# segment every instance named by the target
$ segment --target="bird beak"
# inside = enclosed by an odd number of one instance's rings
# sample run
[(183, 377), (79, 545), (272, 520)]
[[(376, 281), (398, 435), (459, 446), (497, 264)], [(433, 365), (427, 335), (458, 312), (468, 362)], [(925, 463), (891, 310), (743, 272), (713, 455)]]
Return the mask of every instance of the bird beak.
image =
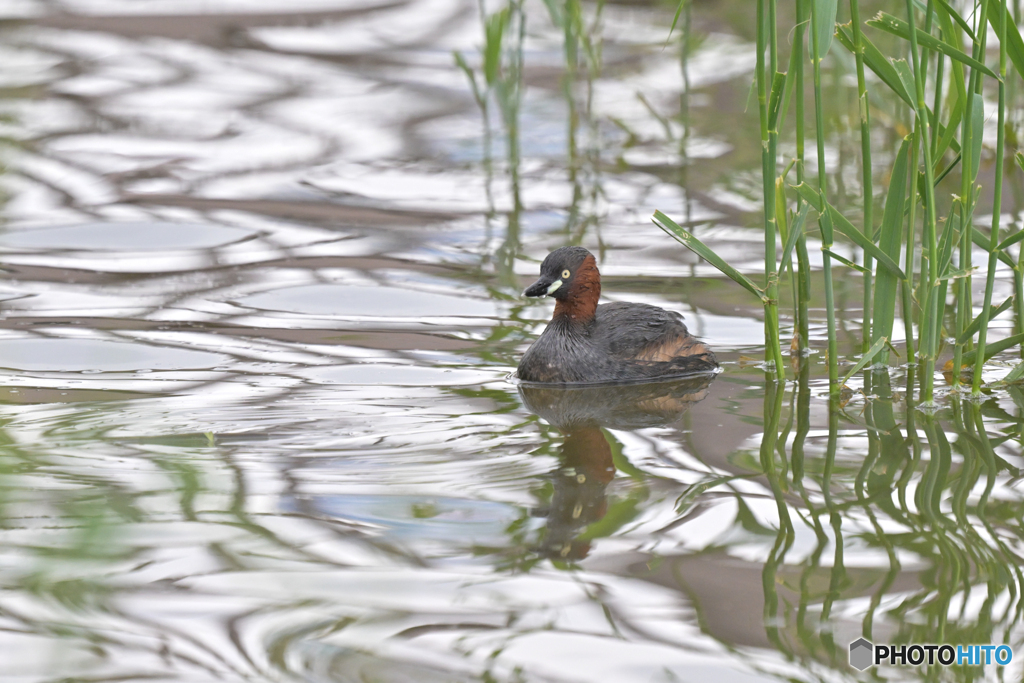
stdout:
[(552, 280), (547, 277), (542, 277), (524, 291), (524, 295), (530, 297), (539, 297), (551, 295), (561, 287), (563, 283), (562, 280)]

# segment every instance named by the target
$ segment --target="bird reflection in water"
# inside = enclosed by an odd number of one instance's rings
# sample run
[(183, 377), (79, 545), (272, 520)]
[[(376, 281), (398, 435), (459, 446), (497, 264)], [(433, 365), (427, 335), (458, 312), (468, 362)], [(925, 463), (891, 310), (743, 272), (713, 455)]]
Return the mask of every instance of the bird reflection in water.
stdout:
[(681, 418), (692, 405), (704, 399), (715, 374), (705, 374), (676, 380), (640, 384), (560, 385), (522, 383), (518, 389), (526, 408), (559, 429), (565, 436), (559, 451), (560, 465), (552, 474), (554, 492), (549, 508), (536, 513), (547, 517), (546, 530), (540, 553), (554, 560), (573, 561), (585, 558), (590, 552), (592, 542), (581, 533), (590, 525), (604, 518), (608, 508), (606, 490), (615, 475), (612, 446), (603, 428), (628, 431), (671, 424)]

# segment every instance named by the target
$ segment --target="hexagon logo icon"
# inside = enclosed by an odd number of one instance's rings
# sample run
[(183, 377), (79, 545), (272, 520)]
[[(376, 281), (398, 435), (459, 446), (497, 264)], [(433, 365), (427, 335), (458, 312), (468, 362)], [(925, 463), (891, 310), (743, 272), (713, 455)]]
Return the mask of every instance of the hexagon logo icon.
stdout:
[(850, 665), (857, 670), (862, 671), (873, 664), (873, 655), (874, 647), (872, 643), (863, 638), (860, 638), (849, 644), (850, 653), (849, 656)]

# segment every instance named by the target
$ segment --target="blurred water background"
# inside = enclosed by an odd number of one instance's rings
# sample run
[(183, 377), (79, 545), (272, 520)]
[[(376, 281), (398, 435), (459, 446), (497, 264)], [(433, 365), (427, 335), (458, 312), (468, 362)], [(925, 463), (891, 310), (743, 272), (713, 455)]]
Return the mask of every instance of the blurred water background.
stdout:
[[(750, 94), (754, 63), (752, 2), (737, 0), (694, 1), (669, 35), (676, 5), (645, 2), (479, 4), (465, 0), (8, 0), (0, 10), (0, 133), (5, 138), (0, 261), (0, 676), (5, 681), (511, 681), (647, 681), (1020, 680), (1022, 659), (1022, 393), (1015, 388), (992, 390), (980, 404), (946, 394), (936, 414), (916, 410), (906, 367), (857, 378), (840, 411), (829, 412), (821, 353), (808, 358), (785, 387), (765, 382), (760, 304), (654, 227), (649, 217), (658, 208), (690, 228), (744, 273), (761, 271), (760, 137)], [(607, 300), (643, 301), (678, 310), (724, 361), (718, 377), (627, 390), (522, 391), (507, 377), (550, 314), (551, 304), (519, 296), (549, 249), (579, 242), (598, 255)], [(877, 642), (1008, 643), (1020, 653), (1010, 667), (882, 668), (860, 675), (847, 664), (847, 644), (862, 634)], [(826, 64), (832, 201), (840, 206), (858, 197), (856, 90), (850, 55), (834, 48)], [(837, 281), (843, 353), (858, 350), (859, 289), (842, 299), (851, 271)], [(906, 131), (876, 116), (879, 183)], [(823, 349), (824, 310), (813, 309), (812, 344)], [(1011, 178), (1010, 219), (1018, 227), (1023, 193)], [(485, 36), (502, 22), (502, 44), (489, 55)], [(989, 364), (994, 378), (1010, 366), (1007, 355)], [(999, 318), (991, 335), (1007, 336), (1012, 322)], [(1013, 293), (1002, 277), (995, 301)]]

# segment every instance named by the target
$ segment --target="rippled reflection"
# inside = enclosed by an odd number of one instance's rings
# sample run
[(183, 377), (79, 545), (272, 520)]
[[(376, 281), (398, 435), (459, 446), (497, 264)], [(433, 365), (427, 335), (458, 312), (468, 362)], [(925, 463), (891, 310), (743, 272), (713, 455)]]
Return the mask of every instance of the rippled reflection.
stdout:
[(552, 474), (552, 487), (550, 501), (543, 513), (547, 520), (543, 541), (543, 554), (554, 560), (568, 561), (581, 560), (589, 554), (593, 538), (610, 535), (635, 518), (647, 492), (646, 487), (638, 486), (630, 496), (609, 508), (607, 490), (616, 473), (614, 448), (622, 465), (621, 445), (605, 429), (634, 430), (665, 425), (680, 419), (692, 404), (705, 398), (713, 376), (707, 375), (684, 380), (653, 383), (574, 387), (521, 384), (519, 390), (525, 406), (565, 434), (558, 452), (558, 467)]
[[(749, 2), (689, 3), (670, 44), (665, 36), (675, 8), (655, 5), (409, 0), (359, 3), (307, 0), (285, 10), (270, 1), (32, 0), (0, 8), (3, 22), (0, 136), (13, 139), (4, 185), (0, 296), (0, 667), (4, 681), (499, 681), (850, 680), (846, 644), (862, 634), (878, 642), (1021, 643), (1022, 394), (1010, 388), (977, 405), (949, 395), (936, 415), (916, 410), (908, 369), (868, 374), (843, 407), (828, 405), (811, 357), (796, 383), (776, 387), (749, 361), (764, 329), (743, 293), (663, 236), (647, 219), (655, 208), (675, 212), (744, 273), (762, 270), (759, 236), (747, 229), (760, 221), (757, 119), (743, 116), (753, 57)], [(600, 257), (605, 296), (677, 309), (723, 360), (724, 373), (682, 382), (574, 389), (515, 386), (504, 379), (550, 315), (549, 304), (520, 298), (521, 280), (552, 247), (584, 242)], [(849, 66), (837, 58), (826, 66), (836, 203), (856, 195), (846, 133)], [(994, 669), (882, 669), (862, 678), (991, 680)], [(488, 75), (485, 29), (504, 26)], [(825, 337), (822, 319), (811, 319), (811, 341)], [(861, 335), (853, 328), (843, 337), (851, 354)]]

